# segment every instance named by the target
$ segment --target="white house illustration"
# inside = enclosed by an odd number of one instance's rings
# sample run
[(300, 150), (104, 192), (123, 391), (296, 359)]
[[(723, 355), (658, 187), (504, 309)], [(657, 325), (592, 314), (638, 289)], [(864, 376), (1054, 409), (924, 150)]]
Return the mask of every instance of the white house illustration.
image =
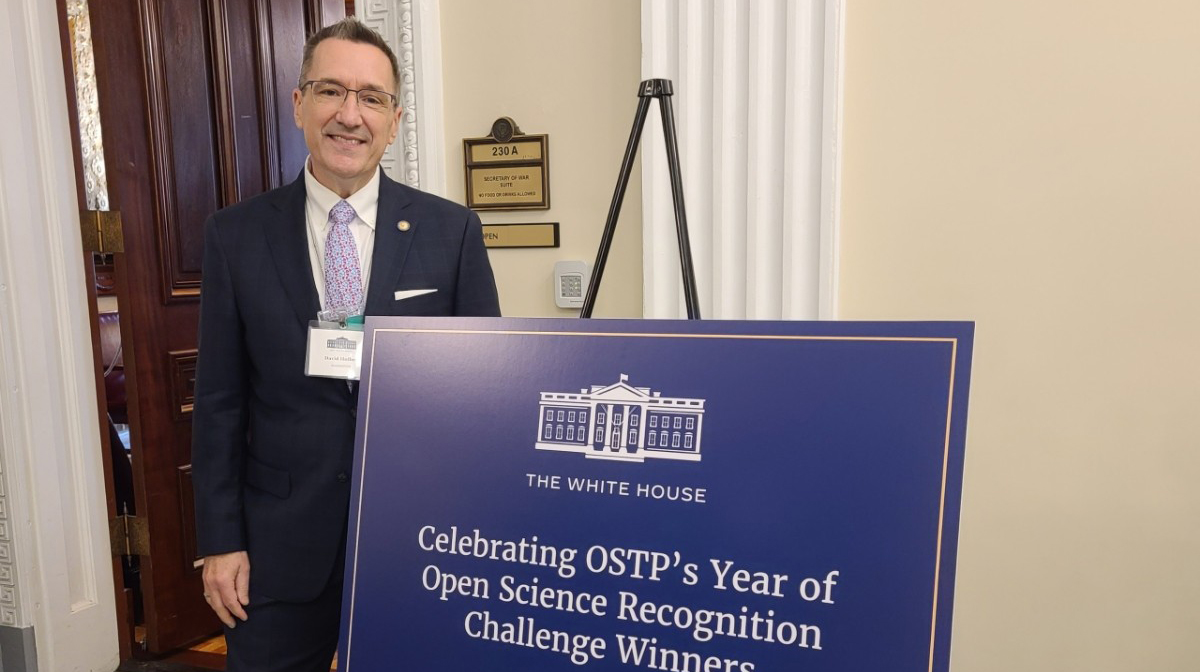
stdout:
[(356, 341), (355, 341), (343, 336), (340, 336), (336, 338), (327, 340), (327, 347), (331, 349), (340, 350), (354, 350), (358, 347)]
[(618, 382), (606, 386), (594, 385), (577, 393), (541, 392), (540, 397), (536, 449), (580, 453), (589, 458), (608, 459), (642, 462), (648, 457), (695, 461), (701, 460), (701, 434), (705, 400), (690, 398), (667, 398), (648, 388), (629, 385), (627, 374), (621, 374)]

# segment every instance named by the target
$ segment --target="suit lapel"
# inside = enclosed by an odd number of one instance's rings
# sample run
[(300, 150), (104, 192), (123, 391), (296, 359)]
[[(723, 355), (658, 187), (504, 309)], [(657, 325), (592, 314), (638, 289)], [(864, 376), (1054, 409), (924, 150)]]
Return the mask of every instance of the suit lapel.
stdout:
[(298, 179), (276, 194), (273, 203), (276, 209), (271, 219), (265, 223), (264, 229), (275, 266), (285, 290), (299, 320), (304, 324), (315, 318), (320, 309), (319, 298), (313, 277), (307, 239), (305, 205), (306, 194), (302, 172)]
[[(411, 202), (405, 188), (381, 173), (379, 199), (375, 230), (375, 239), (365, 311), (367, 315), (390, 315), (390, 309), (394, 302), (393, 294), (406, 258), (418, 229), (418, 222), (404, 219), (404, 211)], [(398, 226), (401, 221), (409, 221), (405, 231), (401, 231)]]

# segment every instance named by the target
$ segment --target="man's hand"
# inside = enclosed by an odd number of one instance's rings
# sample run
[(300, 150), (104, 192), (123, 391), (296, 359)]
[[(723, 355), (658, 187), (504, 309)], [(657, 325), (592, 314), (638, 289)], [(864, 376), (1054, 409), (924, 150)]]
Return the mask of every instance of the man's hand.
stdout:
[(236, 627), (235, 616), (243, 621), (247, 620), (247, 615), (243, 607), (249, 604), (249, 597), (248, 593), (250, 565), (247, 552), (239, 551), (231, 553), (206, 556), (203, 571), (204, 596), (206, 601), (225, 625), (230, 628)]

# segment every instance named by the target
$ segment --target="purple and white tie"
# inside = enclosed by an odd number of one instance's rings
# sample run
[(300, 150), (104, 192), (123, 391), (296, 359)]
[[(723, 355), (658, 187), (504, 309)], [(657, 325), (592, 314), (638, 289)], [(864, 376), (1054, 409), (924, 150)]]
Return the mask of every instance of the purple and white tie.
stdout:
[(341, 319), (361, 312), (363, 292), (357, 246), (348, 225), (356, 218), (356, 213), (352, 206), (344, 200), (340, 200), (331, 210), (329, 216), (329, 227), (325, 244), (324, 265), (325, 287), (325, 309), (327, 313), (337, 314)]

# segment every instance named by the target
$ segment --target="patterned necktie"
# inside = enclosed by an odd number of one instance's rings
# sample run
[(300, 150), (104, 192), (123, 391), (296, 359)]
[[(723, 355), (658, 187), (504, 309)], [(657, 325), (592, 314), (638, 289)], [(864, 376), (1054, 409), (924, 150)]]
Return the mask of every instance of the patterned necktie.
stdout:
[(357, 246), (348, 226), (355, 219), (356, 213), (352, 206), (344, 200), (340, 200), (331, 210), (329, 216), (329, 226), (325, 244), (324, 265), (325, 287), (325, 308), (327, 312), (338, 313), (341, 317), (361, 313), (363, 293)]

